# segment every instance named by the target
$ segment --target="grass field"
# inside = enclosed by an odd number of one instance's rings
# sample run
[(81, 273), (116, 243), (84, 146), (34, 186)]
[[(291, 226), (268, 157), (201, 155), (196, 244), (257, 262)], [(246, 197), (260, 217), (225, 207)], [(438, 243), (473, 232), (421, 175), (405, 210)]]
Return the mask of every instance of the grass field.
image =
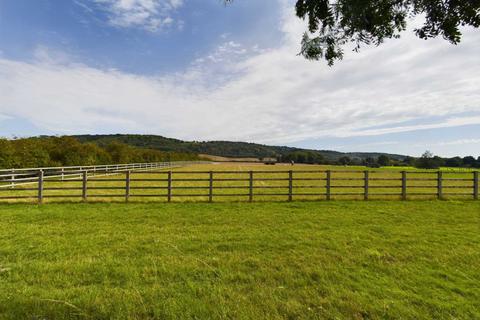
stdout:
[[(215, 179), (224, 179), (225, 181), (216, 181), (213, 186), (214, 202), (248, 201), (248, 171), (255, 171), (254, 201), (286, 201), (288, 191), (288, 170), (295, 170), (294, 179), (306, 179), (302, 181), (293, 180), (293, 200), (321, 200), (326, 198), (326, 170), (336, 170), (332, 175), (332, 199), (363, 199), (364, 171), (366, 167), (350, 167), (307, 165), (282, 165), (268, 166), (261, 164), (249, 164), (245, 163), (223, 164), (210, 164), (194, 165), (173, 170), (174, 179), (195, 179), (204, 181), (174, 181), (172, 200), (177, 202), (208, 201), (208, 173), (195, 173), (181, 174), (180, 171), (201, 172), (214, 171)], [(408, 170), (407, 188), (410, 199), (436, 199), (437, 187), (437, 170), (417, 170), (410, 168), (389, 167), (370, 171), (370, 199), (399, 199), (402, 191), (401, 171)], [(150, 181), (154, 179), (166, 179), (166, 169), (155, 174), (132, 173), (130, 200), (134, 202), (157, 201), (167, 201), (167, 181)], [(88, 186), (88, 201), (125, 201), (125, 173), (114, 176), (102, 177), (89, 177)], [(455, 199), (473, 199), (473, 172), (466, 170), (458, 170), (442, 169), (443, 175), (444, 199), (452, 198), (452, 193), (461, 193)], [(71, 201), (81, 201), (82, 187), (81, 178), (76, 181), (55, 181), (45, 180), (45, 202)], [(11, 189), (0, 189), (0, 196), (37, 196), (36, 183)], [(226, 181), (235, 178), (245, 179), (242, 181)], [(270, 171), (283, 171), (279, 173), (267, 173)], [(222, 171), (235, 172), (241, 173), (221, 173)], [(267, 180), (280, 178), (284, 181)], [(240, 194), (240, 196), (226, 196), (232, 194)], [(335, 195), (343, 192), (349, 195)], [(68, 198), (69, 194), (77, 197)], [(416, 181), (412, 179), (429, 179)], [(117, 181), (106, 181), (111, 178)], [(13, 202), (25, 201), (17, 199)]]
[(403, 202), (381, 201), (366, 202), (350, 201), (329, 202), (257, 203), (232, 203), (118, 204), (114, 203), (27, 205), (22, 204), (0, 205), (0, 319), (442, 319), (480, 319), (480, 201), (413, 201)]

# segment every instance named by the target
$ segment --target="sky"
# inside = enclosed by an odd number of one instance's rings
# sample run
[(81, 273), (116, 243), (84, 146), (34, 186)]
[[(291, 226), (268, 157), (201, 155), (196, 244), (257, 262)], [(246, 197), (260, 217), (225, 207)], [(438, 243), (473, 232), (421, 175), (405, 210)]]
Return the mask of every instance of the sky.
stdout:
[(188, 140), (228, 140), (342, 151), (386, 152), (420, 156), (426, 149), (440, 156), (480, 156), (480, 31), (465, 27), (463, 41), (457, 47), (439, 38), (426, 41), (416, 38), (411, 30), (418, 21), (413, 21), (399, 40), (389, 40), (378, 47), (363, 47), (358, 54), (347, 50), (344, 59), (329, 68), (324, 61), (308, 61), (298, 55), (301, 36), (305, 30), (305, 22), (295, 17), (293, 0), (237, 0), (227, 6), (217, 0), (0, 0), (0, 136), (9, 138), (42, 135), (130, 133), (153, 134)]

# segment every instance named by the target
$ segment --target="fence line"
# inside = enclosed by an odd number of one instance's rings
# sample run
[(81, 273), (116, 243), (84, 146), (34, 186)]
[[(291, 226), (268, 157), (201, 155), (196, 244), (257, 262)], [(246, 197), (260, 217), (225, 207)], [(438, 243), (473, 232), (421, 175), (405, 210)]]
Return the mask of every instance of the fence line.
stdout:
[(83, 172), (86, 171), (89, 176), (105, 176), (118, 174), (127, 170), (142, 171), (154, 169), (161, 169), (179, 167), (194, 164), (210, 163), (211, 162), (197, 161), (177, 161), (173, 162), (163, 162), (141, 163), (119, 164), (80, 166), (48, 167), (0, 169), (0, 188), (13, 188), (19, 185), (34, 184), (39, 180), (38, 173), (42, 171), (43, 178), (51, 179), (54, 178), (61, 178), (61, 180), (71, 180), (72, 178), (81, 177)]
[[(395, 171), (349, 171), (345, 170), (303, 171), (158, 171), (152, 170), (137, 172), (137, 168), (133, 170), (116, 171), (115, 174), (124, 176), (116, 178), (103, 178), (96, 176), (89, 176), (88, 170), (74, 171), (68, 173), (78, 177), (70, 180), (62, 180), (60, 176), (54, 172), (48, 178), (43, 170), (39, 170), (35, 177), (37, 186), (33, 188), (0, 189), (2, 191), (13, 193), (5, 196), (0, 196), (0, 200), (33, 199), (41, 203), (48, 198), (81, 198), (84, 202), (91, 198), (119, 198), (127, 202), (134, 198), (148, 198), (171, 202), (175, 198), (194, 198), (212, 202), (217, 198), (236, 197), (252, 202), (258, 198), (269, 200), (282, 200), (290, 201), (309, 198), (330, 200), (339, 197), (345, 197), (368, 200), (380, 196), (393, 196), (403, 200), (416, 196), (431, 196), (441, 199), (458, 196), (469, 197), (479, 200), (479, 171), (464, 173), (467, 177), (447, 178), (443, 172)], [(57, 193), (78, 190), (78, 194)], [(35, 192), (37, 194), (21, 195), (23, 191)], [(72, 186), (67, 183), (76, 183), (81, 185)], [(117, 193), (103, 193), (113, 190)], [(463, 192), (454, 192), (449, 190), (458, 190)], [(273, 192), (264, 192), (269, 189)]]

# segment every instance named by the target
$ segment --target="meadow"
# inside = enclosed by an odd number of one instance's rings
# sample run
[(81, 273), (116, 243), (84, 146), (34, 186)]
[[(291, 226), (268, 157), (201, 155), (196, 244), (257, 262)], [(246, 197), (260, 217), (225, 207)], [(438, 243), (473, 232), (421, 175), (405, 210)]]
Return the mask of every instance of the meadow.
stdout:
[[(147, 173), (133, 171), (130, 175), (128, 197), (130, 202), (165, 202), (169, 199), (174, 202), (186, 202), (209, 201), (210, 172), (212, 172), (212, 201), (217, 202), (253, 201), (284, 201), (289, 199), (289, 171), (292, 170), (292, 200), (327, 200), (327, 170), (332, 170), (331, 176), (330, 199), (345, 200), (359, 200), (365, 198), (365, 167), (352, 167), (309, 165), (290, 165), (280, 164), (268, 166), (262, 164), (242, 163), (229, 164), (221, 163), (191, 165), (180, 168), (175, 168), (172, 172), (171, 197), (168, 196), (168, 170), (158, 170)], [(398, 200), (402, 198), (402, 171), (407, 171), (405, 192), (408, 199), (434, 199), (438, 197), (438, 177), (437, 170), (421, 170), (399, 167), (388, 167), (379, 169), (370, 169), (368, 199)], [(89, 176), (86, 185), (86, 200), (105, 202), (126, 201), (126, 173), (120, 173), (113, 176)], [(442, 188), (441, 199), (473, 199), (474, 191), (474, 173), (470, 170), (442, 169)], [(82, 201), (82, 176), (62, 181), (45, 179), (43, 192), (44, 202)], [(18, 185), (15, 189), (0, 188), (0, 197), (32, 197), (29, 199), (2, 199), (9, 202), (35, 201), (38, 193), (36, 184)], [(252, 189), (250, 198), (250, 170), (252, 174)]]
[[(168, 170), (130, 173), (129, 204), (125, 202), (126, 173), (104, 176), (88, 176), (87, 203), (82, 203), (82, 176), (62, 181), (46, 179), (44, 185), (44, 205), (20, 203), (36, 201), (37, 185), (17, 185), (15, 189), (2, 189), (1, 196), (32, 196), (32, 199), (10, 199), (0, 205), (0, 319), (293, 319), (480, 319), (480, 201), (472, 201), (472, 171), (443, 169), (443, 201), (436, 201), (438, 189), (438, 171), (418, 170), (410, 168), (386, 168), (371, 170), (369, 177), (369, 198), (377, 201), (348, 201), (364, 199), (364, 167), (340, 167), (336, 166), (236, 164), (215, 163), (194, 165), (173, 169), (171, 203), (161, 203), (168, 201)], [(387, 201), (400, 199), (402, 171), (408, 171), (409, 201)], [(332, 170), (332, 201), (305, 201), (326, 199), (326, 170)], [(295, 171), (292, 186), (293, 202), (288, 202), (289, 170)], [(212, 203), (198, 203), (209, 201), (210, 171), (214, 175)], [(256, 177), (252, 184), (254, 203), (249, 203), (250, 171)], [(451, 191), (463, 194), (451, 198)]]
[(24, 204), (0, 204), (0, 319), (479, 319), (480, 312), (480, 201), (324, 201), (320, 202), (196, 203), (83, 203), (38, 205)]

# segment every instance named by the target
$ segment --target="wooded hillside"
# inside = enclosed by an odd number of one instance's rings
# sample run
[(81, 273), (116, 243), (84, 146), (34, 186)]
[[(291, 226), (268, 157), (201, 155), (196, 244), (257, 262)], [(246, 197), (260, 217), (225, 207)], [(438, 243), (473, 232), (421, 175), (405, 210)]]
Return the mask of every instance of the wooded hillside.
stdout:
[[(292, 157), (296, 154), (302, 154), (306, 157), (309, 157), (326, 161), (337, 161), (341, 158), (347, 156), (353, 160), (360, 161), (370, 158), (377, 158), (384, 153), (345, 153), (327, 150), (314, 150), (304, 149), (282, 146), (272, 146), (254, 143), (223, 141), (185, 141), (154, 135), (140, 135), (119, 134), (115, 135), (77, 135), (76, 138), (83, 142), (93, 142), (101, 146), (108, 144), (115, 141), (138, 147), (154, 149), (163, 151), (188, 152), (198, 154), (206, 154), (223, 157), (246, 158), (256, 158), (275, 157), (280, 159)], [(387, 154), (389, 158), (395, 160), (404, 160), (407, 156), (391, 154)]]
[(259, 144), (242, 142), (220, 141), (199, 142), (195, 141), (185, 141), (153, 135), (119, 135), (86, 135), (57, 137), (45, 136), (17, 139), (0, 139), (0, 168), (8, 168), (83, 165), (123, 163), (197, 160), (202, 159), (199, 155), (207, 155), (220, 157), (233, 158), (238, 161), (242, 159), (252, 159), (275, 158), (280, 162), (288, 162), (316, 164), (361, 165), (369, 167), (392, 166), (416, 166), (420, 168), (457, 167), (480, 168), (480, 157), (476, 158), (472, 156), (465, 157), (443, 158), (427, 153), (419, 158), (393, 154), (377, 153), (347, 153), (325, 150), (312, 150), (281, 146), (271, 146)]
[(113, 140), (101, 145), (88, 142), (81, 142), (77, 139), (73, 137), (33, 137), (35, 138), (13, 139), (15, 140), (0, 139), (0, 168), (42, 167), (53, 166), (72, 166), (102, 164), (111, 164), (145, 162), (178, 161), (199, 159), (197, 155), (191, 153), (171, 152), (167, 152), (145, 148), (141, 148), (129, 145)]

